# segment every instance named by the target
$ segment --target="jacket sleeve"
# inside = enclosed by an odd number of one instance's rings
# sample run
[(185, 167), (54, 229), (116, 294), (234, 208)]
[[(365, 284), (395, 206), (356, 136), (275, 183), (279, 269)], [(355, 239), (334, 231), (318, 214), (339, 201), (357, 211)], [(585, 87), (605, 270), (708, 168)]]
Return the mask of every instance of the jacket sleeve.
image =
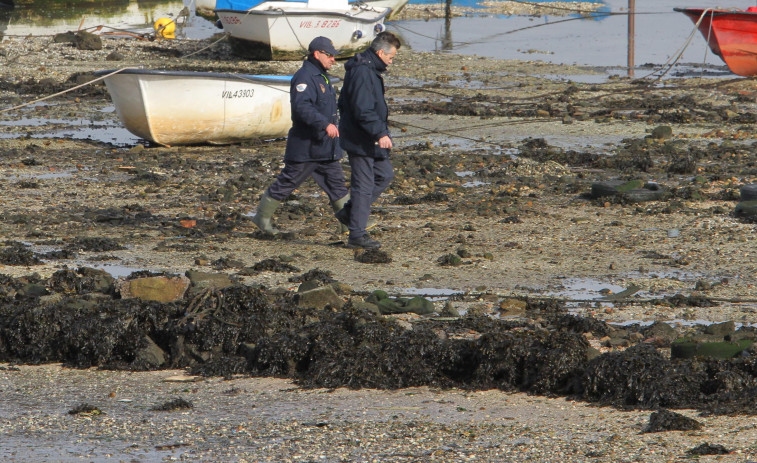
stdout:
[(380, 103), (376, 101), (377, 96), (382, 94), (381, 89), (376, 88), (376, 79), (371, 75), (372, 71), (366, 66), (356, 66), (351, 77), (351, 88), (349, 94), (349, 102), (351, 113), (355, 121), (359, 126), (373, 137), (373, 141), (377, 141), (382, 137), (389, 134), (386, 123), (376, 110), (376, 106)]
[[(326, 136), (325, 128), (331, 123), (318, 109), (318, 82), (308, 76), (308, 78), (300, 78), (293, 82), (291, 88), (292, 115), (295, 120), (312, 128), (313, 135), (317, 138), (320, 139)], [(299, 90), (303, 84), (306, 86), (302, 91)]]

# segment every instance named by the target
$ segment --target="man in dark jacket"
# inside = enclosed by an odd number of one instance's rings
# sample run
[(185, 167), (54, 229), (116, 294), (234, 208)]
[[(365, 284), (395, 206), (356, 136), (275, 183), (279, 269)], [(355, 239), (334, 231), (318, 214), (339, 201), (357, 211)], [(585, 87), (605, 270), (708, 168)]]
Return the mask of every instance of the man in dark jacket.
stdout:
[(384, 95), (385, 91), (382, 74), (392, 62), (400, 46), (400, 40), (390, 32), (382, 32), (377, 35), (368, 50), (356, 55), (345, 64), (346, 73), (338, 104), (341, 118), (339, 126), (342, 146), (347, 153), (351, 168), (350, 193), (351, 198), (336, 215), (342, 224), (348, 225), (349, 230), (348, 248), (379, 248), (381, 243), (370, 238), (366, 231), (371, 205), (390, 184), (394, 176), (389, 156), (393, 144), (388, 127), (388, 110)]
[(309, 45), (309, 53), (302, 66), (293, 76), (290, 87), (290, 96), (292, 127), (288, 134), (284, 160), (285, 164), (274, 183), (270, 185), (262, 197), (253, 221), (262, 231), (274, 234), (279, 232), (272, 224), (271, 219), (276, 208), (298, 187), (311, 175), (327, 195), (335, 212), (341, 210), (349, 199), (349, 193), (346, 187), (345, 177), (339, 160), (344, 156), (339, 141), (339, 130), (337, 126), (336, 94), (327, 71), (334, 65), (337, 52), (331, 40), (325, 37), (316, 37)]

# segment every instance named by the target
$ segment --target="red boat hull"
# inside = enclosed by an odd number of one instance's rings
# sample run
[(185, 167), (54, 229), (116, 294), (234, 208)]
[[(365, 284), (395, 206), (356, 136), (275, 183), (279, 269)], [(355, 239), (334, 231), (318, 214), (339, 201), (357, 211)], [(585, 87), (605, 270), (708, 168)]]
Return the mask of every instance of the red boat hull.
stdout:
[(757, 76), (757, 8), (750, 8), (746, 11), (736, 10), (692, 9), (679, 9), (674, 9), (687, 15), (696, 24), (701, 19), (698, 29), (707, 41), (710, 48), (714, 53), (721, 57), (731, 71), (739, 76)]

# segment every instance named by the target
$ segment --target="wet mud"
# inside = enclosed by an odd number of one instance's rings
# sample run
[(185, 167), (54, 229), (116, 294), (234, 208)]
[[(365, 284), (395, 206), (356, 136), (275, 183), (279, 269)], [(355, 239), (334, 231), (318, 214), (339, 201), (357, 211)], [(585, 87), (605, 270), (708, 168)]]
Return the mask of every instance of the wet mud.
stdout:
[[(371, 233), (385, 244), (380, 250), (354, 252), (344, 249), (329, 207), (314, 185), (305, 185), (278, 208), (275, 220), (287, 233), (271, 237), (257, 231), (250, 220), (255, 203), (280, 167), (283, 140), (253, 141), (231, 146), (164, 147), (47, 137), (52, 126), (23, 125), (24, 117), (111, 119), (101, 111), (109, 96), (101, 82), (70, 93), (64, 101), (9, 114), (2, 133), (17, 137), (2, 140), (3, 188), (12, 193), (0, 214), (5, 240), (0, 245), (0, 262), (10, 274), (0, 274), (0, 361), (14, 365), (61, 362), (70, 367), (140, 371), (181, 368), (198, 375), (228, 377), (238, 375), (288, 377), (304, 387), (394, 389), (412, 386), (513, 391), (568, 397), (599, 404), (638, 409), (696, 409), (709, 414), (754, 414), (756, 381), (754, 313), (732, 301), (753, 291), (748, 252), (754, 215), (737, 213), (736, 204), (754, 198), (742, 187), (754, 183), (757, 172), (757, 146), (754, 142), (755, 91), (747, 80), (666, 84), (620, 80), (597, 86), (534, 78), (544, 67), (458, 59), (407, 53), (386, 80), (398, 149), (392, 160), (397, 175), (372, 214), (381, 224)], [(154, 67), (258, 73), (290, 73), (298, 63), (241, 63), (227, 51), (204, 51), (188, 62), (179, 58), (209, 43), (128, 45), (104, 42), (103, 55), (123, 51), (126, 66), (150, 58)], [(190, 267), (223, 274), (229, 285), (218, 289), (194, 279), (182, 298), (168, 303), (121, 297), (118, 281), (107, 272), (79, 264), (83, 260), (174, 271), (135, 271), (128, 279), (180, 275)], [(504, 295), (533, 289), (549, 277), (595, 277), (599, 274), (630, 280), (629, 274), (641, 274), (647, 299), (598, 299), (571, 309), (560, 298)], [(4, 107), (88, 81), (96, 67), (112, 66), (93, 52), (77, 51), (76, 69), (56, 68), (57, 78), (28, 75), (23, 65), (2, 67), (0, 82)], [(610, 324), (602, 318), (629, 321), (628, 305), (649, 320), (703, 319), (733, 323), (719, 331), (692, 324)], [(423, 297), (406, 297), (377, 289), (424, 287), (459, 290), (440, 308)], [(689, 239), (670, 243), (650, 237), (652, 232), (691, 225)], [(332, 290), (323, 310), (302, 305), (303, 294), (325, 288)], [(586, 126), (585, 143), (561, 144), (562, 131)], [(665, 279), (665, 271), (696, 269), (697, 282)], [(34, 54), (52, 47), (64, 58), (74, 51), (68, 44), (43, 44)], [(665, 414), (656, 426), (676, 426), (676, 420)], [(534, 124), (511, 134), (516, 124)], [(183, 404), (164, 404), (166, 409), (181, 409)], [(94, 413), (83, 405), (78, 413)]]

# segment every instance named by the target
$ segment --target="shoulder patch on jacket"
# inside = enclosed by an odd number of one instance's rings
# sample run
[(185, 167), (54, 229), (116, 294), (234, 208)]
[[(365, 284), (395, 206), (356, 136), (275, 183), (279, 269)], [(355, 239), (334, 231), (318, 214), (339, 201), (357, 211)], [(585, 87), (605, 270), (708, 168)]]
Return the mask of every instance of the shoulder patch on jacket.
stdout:
[(303, 83), (301, 83), (296, 85), (296, 90), (299, 92), (304, 92), (307, 88), (307, 84)]

